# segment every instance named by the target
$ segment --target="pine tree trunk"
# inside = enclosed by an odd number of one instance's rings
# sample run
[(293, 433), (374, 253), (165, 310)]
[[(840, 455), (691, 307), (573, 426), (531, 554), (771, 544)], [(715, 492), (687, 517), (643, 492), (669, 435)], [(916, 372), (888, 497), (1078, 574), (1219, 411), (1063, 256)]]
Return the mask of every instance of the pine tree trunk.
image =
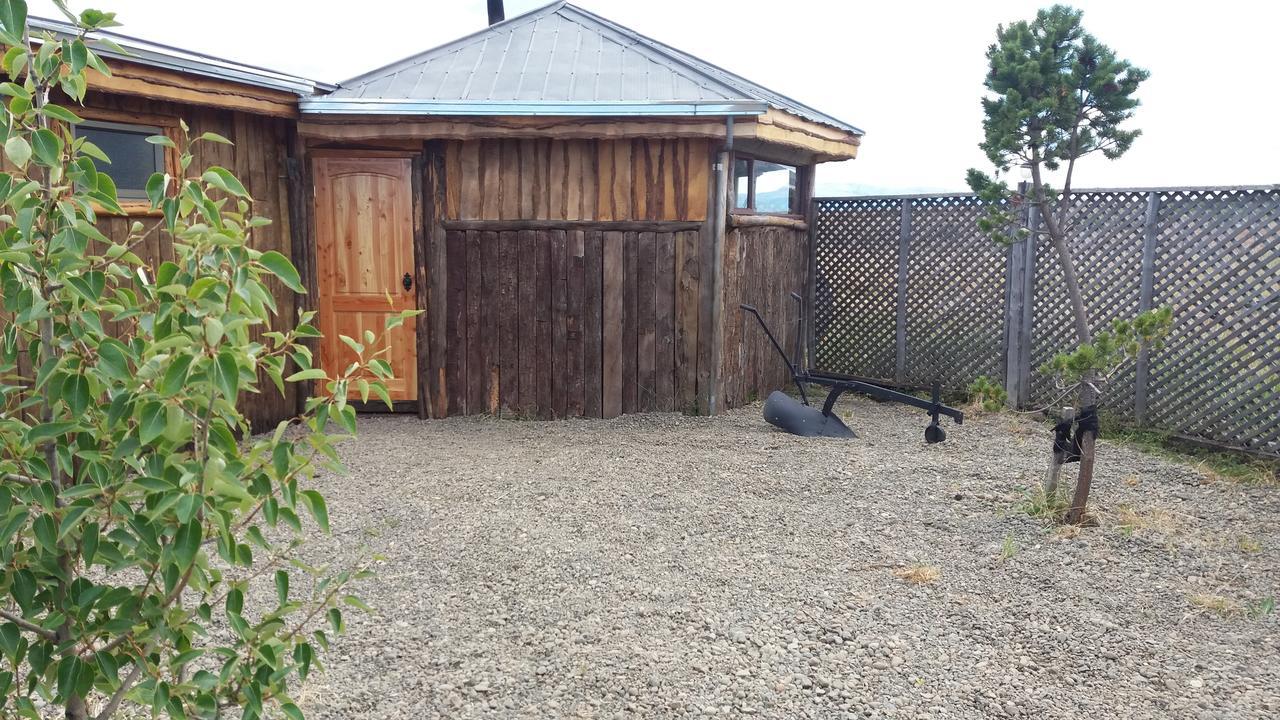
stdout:
[[(1067, 524), (1079, 525), (1085, 518), (1092, 481), (1096, 447), (1096, 433), (1086, 431), (1080, 440), (1080, 467), (1074, 494), (1071, 506), (1065, 518)], [(1082, 411), (1086, 408), (1096, 408), (1100, 396), (1096, 387), (1097, 379), (1095, 373), (1090, 372), (1083, 377), (1079, 400)]]
[[(1083, 345), (1093, 341), (1088, 315), (1074, 262), (1067, 243), (1063, 226), (1056, 221), (1062, 218), (1051, 219), (1046, 217), (1051, 239), (1059, 258), (1078, 342)], [(1066, 516), (1065, 522), (1078, 525), (1085, 515), (1092, 480), (1095, 451), (1095, 434), (1086, 432), (1080, 442), (1080, 468), (1071, 507)], [(1099, 398), (1097, 373), (1089, 371), (1082, 378), (1079, 396), (1079, 417), (1088, 408), (1096, 408)], [(1038, 186), (1037, 193), (1042, 193)]]

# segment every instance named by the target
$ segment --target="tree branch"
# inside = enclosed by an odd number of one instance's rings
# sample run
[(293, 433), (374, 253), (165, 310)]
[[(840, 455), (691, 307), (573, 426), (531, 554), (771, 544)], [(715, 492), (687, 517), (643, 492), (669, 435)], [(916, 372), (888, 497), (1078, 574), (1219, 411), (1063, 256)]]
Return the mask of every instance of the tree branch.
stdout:
[(5, 610), (0, 610), (0, 617), (13, 623), (23, 629), (36, 634), (49, 641), (56, 641), (58, 637), (56, 633), (26, 620)]
[(134, 663), (132, 670), (99, 713), (95, 716), (94, 720), (109, 720), (119, 707), (124, 697), (141, 676), (143, 667), (143, 661), (140, 657)]

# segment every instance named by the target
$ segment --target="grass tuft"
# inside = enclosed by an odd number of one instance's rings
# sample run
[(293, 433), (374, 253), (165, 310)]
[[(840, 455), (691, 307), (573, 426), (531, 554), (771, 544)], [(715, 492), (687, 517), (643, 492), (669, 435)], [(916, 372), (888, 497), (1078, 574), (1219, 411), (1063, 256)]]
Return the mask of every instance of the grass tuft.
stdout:
[(1192, 594), (1189, 598), (1190, 603), (1204, 613), (1211, 614), (1224, 618), (1232, 616), (1241, 612), (1242, 608), (1238, 602), (1230, 598), (1214, 594)]
[(934, 583), (941, 575), (940, 569), (935, 566), (922, 564), (916, 564), (906, 567), (898, 568), (893, 571), (895, 576), (909, 583), (922, 585)]
[(1257, 554), (1262, 552), (1263, 546), (1260, 540), (1249, 536), (1240, 536), (1237, 540), (1237, 548), (1242, 552), (1248, 554)]
[(1014, 539), (1012, 534), (1010, 533), (1004, 537), (1001, 548), (1000, 557), (1001, 562), (1007, 561), (1013, 557), (1019, 552), (1020, 548)]
[(1109, 513), (1113, 526), (1126, 534), (1132, 534), (1142, 531), (1151, 531), (1166, 535), (1172, 534), (1180, 529), (1184, 516), (1164, 508), (1153, 507), (1144, 509), (1125, 504), (1121, 504)]
[(1035, 519), (1056, 524), (1061, 522), (1070, 507), (1070, 500), (1064, 490), (1060, 488), (1053, 493), (1047, 493), (1042, 485), (1037, 485), (1026, 490), (1023, 499), (1017, 507), (1020, 511)]

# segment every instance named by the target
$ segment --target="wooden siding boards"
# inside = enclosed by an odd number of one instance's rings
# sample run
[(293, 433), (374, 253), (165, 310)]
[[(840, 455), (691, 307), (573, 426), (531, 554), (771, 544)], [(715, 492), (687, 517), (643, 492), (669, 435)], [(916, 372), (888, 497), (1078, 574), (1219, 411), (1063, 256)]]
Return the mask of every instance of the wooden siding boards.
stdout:
[(754, 318), (740, 311), (739, 305), (744, 303), (757, 307), (790, 357), (799, 332), (798, 321), (800, 309), (791, 296), (792, 292), (802, 293), (805, 286), (807, 269), (807, 234), (805, 230), (777, 227), (741, 227), (727, 232), (723, 259), (725, 323), (724, 347), (721, 357), (722, 398), (725, 407), (735, 407), (762, 398), (773, 390), (786, 387), (790, 379), (785, 363), (781, 360)]
[(447, 413), (502, 413), (541, 417), (589, 416), (602, 417), (652, 410), (697, 410), (698, 367), (710, 338), (700, 338), (706, 292), (700, 281), (707, 262), (700, 227), (706, 224), (710, 178), (710, 142), (700, 139), (561, 140), (544, 138), (443, 141), (438, 166), (444, 174), (436, 230), (449, 239), (440, 274), (447, 288), (442, 355)]

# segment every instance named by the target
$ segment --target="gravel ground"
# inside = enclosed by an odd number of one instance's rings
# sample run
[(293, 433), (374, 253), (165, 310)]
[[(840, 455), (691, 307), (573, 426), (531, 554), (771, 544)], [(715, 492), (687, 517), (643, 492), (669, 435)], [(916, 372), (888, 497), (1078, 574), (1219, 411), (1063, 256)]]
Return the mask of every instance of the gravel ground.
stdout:
[[(712, 419), (657, 414), (598, 421), (519, 422), (472, 418), (424, 422), (403, 415), (362, 418), (360, 438), (341, 447), (351, 473), (318, 480), (329, 501), (334, 534), (307, 547), (308, 560), (346, 563), (375, 552), (387, 557), (359, 594), (375, 607), (375, 615), (348, 614), (348, 632), (326, 655), (327, 670), (301, 692), (309, 718), (644, 717), (698, 716), (947, 718), (1276, 717), (1280, 712), (1280, 617), (1265, 610), (1266, 598), (1280, 594), (1280, 491), (1212, 481), (1193, 469), (1101, 442), (1095, 496), (1101, 526), (1075, 534), (1049, 528), (1018, 510), (1024, 489), (1039, 478), (1048, 439), (1043, 426), (995, 415), (948, 427), (948, 443), (924, 446), (922, 413), (853, 398), (843, 404), (861, 438), (852, 442), (796, 438), (773, 431), (760, 420), (758, 405)], [(919, 584), (899, 575), (916, 566), (937, 568), (937, 579)]]

